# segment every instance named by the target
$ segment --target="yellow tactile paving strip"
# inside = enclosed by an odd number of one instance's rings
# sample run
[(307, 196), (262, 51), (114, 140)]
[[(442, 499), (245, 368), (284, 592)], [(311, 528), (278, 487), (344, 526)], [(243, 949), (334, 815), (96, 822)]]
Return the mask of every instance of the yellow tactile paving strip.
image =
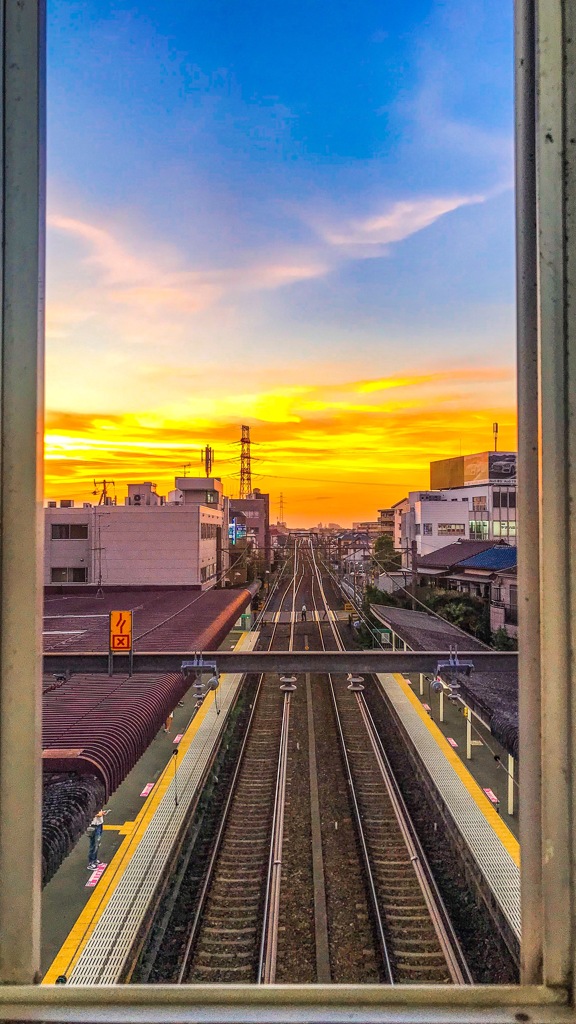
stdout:
[[(124, 870), (132, 858), (172, 779), (172, 774), (169, 770), (174, 762), (170, 759), (134, 822), (126, 822), (121, 826), (109, 826), (127, 837), (113, 857), (108, 867), (55, 958), (44, 976), (42, 984), (53, 984), (59, 975), (69, 976), (80, 957), (123, 875)], [(210, 691), (178, 745), (178, 752), (183, 758), (215, 698), (215, 691)], [(249, 634), (243, 633), (236, 646), (241, 648)]]
[(394, 678), (405, 695), (422, 720), (483, 815), (517, 866), (520, 866), (520, 847), (518, 842), (485, 794), (482, 789), (445, 738), (441, 731), (429, 716), (403, 676), (399, 674), (394, 674)]

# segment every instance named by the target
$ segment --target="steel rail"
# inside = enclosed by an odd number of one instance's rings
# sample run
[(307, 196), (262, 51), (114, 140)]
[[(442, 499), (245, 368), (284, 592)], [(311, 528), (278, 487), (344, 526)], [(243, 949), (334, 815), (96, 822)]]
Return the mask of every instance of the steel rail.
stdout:
[(229, 792), (224, 807), (204, 880), (201, 887), (197, 906), (185, 949), (182, 964), (178, 974), (177, 983), (183, 984), (194, 946), (196, 942), (207, 899), (213, 879), (216, 863), (220, 850), (238, 780), (243, 763), (244, 755), (251, 729), (260, 693), (263, 677), (262, 673), (258, 682), (255, 696), (249, 719), (231, 782)]
[(275, 982), (277, 955), (282, 859), (286, 779), (287, 773), (288, 745), (290, 710), (290, 693), (286, 693), (284, 697), (283, 714), (274, 804), (273, 822), (264, 906), (264, 923), (261, 940), (257, 979), (257, 984), (271, 984)]
[[(265, 673), (261, 673), (258, 680), (257, 688), (247, 726), (233, 775), (204, 879), (201, 888), (197, 906), (185, 949), (182, 964), (178, 973), (177, 984), (183, 984), (190, 962), (202, 922), (206, 904), (213, 880), (217, 862), (228, 821), (231, 807), (237, 789), (237, 785), (244, 762), (244, 756), (254, 719)], [(262, 611), (262, 617), (268, 605), (273, 600), (280, 579), (268, 596)], [(274, 639), (277, 623), (273, 627), (268, 647), (270, 651)], [(292, 584), (290, 579), (280, 601), (281, 606)]]
[[(257, 984), (271, 984), (275, 981), (277, 957), (284, 824), (290, 709), (290, 692), (285, 692), (284, 698), (281, 737), (280, 741), (270, 849), (264, 904), (263, 926), (257, 975)], [(296, 610), (296, 595), (300, 584), (296, 588), (296, 577), (298, 569), (298, 543), (295, 539), (294, 550), (294, 574), (281, 602), (292, 584), (292, 607), (289, 642), (289, 650), (293, 650), (294, 630)], [(275, 633), (275, 628), (271, 638), (271, 644)]]
[[(375, 928), (380, 949), (386, 982), (391, 985), (395, 984), (388, 947), (366, 840), (347, 750), (340, 716), (336, 700), (332, 675), (328, 674), (329, 684), (342, 757), (344, 763), (360, 848), (365, 872)], [(312, 549), (312, 560), (315, 570), (319, 588), (327, 613), (329, 611), (325, 593), (322, 585)], [(339, 647), (343, 644), (340, 637), (335, 630), (334, 623), (329, 620), (336, 643)], [(325, 649), (325, 638), (318, 622), (322, 647)]]
[[(356, 698), (360, 713), (405, 844), (448, 968), (454, 984), (469, 984), (473, 981), (454, 930), (401, 794), (363, 694), (357, 693)], [(331, 691), (352, 791), (353, 789), (352, 776), (332, 680), (330, 676)], [(334, 622), (329, 620), (337, 646), (342, 650), (343, 644)], [(319, 577), (318, 583), (326, 608), (328, 603)], [(312, 549), (312, 557), (318, 578), (320, 574)], [(358, 803), (354, 791), (354, 803), (359, 815)], [(373, 897), (378, 900), (375, 885)]]
[(356, 699), (391, 803), (406, 845), (434, 927), (454, 984), (473, 984), (473, 979), (470, 973), (455, 932), (415, 829), (412, 822), (369, 709), (362, 693), (356, 693)]

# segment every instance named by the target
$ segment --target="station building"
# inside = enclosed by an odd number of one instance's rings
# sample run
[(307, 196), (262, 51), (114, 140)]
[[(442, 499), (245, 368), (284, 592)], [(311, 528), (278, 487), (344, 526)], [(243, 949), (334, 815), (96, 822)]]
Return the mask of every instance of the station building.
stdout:
[(149, 482), (128, 485), (128, 494), (123, 505), (113, 504), (109, 498), (105, 504), (75, 506), (72, 501), (48, 502), (45, 511), (45, 538), (44, 581), (47, 588), (67, 585), (124, 586), (189, 586), (204, 590), (213, 587), (227, 570), (227, 543), (222, 542), (227, 528), (227, 503), (220, 478), (178, 477), (167, 499), (157, 494), (155, 483)]

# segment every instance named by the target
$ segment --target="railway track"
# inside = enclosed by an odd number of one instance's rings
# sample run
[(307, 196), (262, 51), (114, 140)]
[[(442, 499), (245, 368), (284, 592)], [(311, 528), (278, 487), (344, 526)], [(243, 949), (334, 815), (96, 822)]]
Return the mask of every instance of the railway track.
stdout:
[[(472, 980), (454, 932), (390, 768), (362, 692), (362, 683), (329, 676), (329, 684), (342, 754), (348, 775), (351, 799), (371, 900), (375, 927), (388, 983), (465, 984)], [(319, 569), (312, 549), (311, 559), (321, 599), (326, 610), (328, 606)], [(344, 649), (336, 624), (329, 619), (333, 640), (337, 648)], [(320, 628), (323, 647), (326, 640)]]
[[(252, 717), (220, 826), (177, 978), (180, 983), (244, 983), (274, 980), (278, 934), (277, 919), (280, 890), (287, 747), (291, 693), (279, 691), (277, 679), (261, 676)], [(281, 595), (280, 608), (290, 594), (293, 613), (297, 594), (297, 549), (295, 545), (295, 572)], [(268, 647), (272, 649), (280, 632), (277, 621), (273, 626)], [(292, 649), (294, 613), (292, 614), (287, 648)]]
[[(382, 980), (386, 983), (465, 983), (471, 979), (391, 771), (360, 687), (350, 689), (346, 677), (317, 677), (299, 680), (296, 695), (288, 684), (282, 693), (276, 676), (260, 676), (248, 727), (219, 822), (191, 918), (183, 925), (187, 934), (172, 945), (179, 961), (171, 979), (191, 983), (275, 983), (277, 972), (285, 980), (309, 979), (328, 981)], [(317, 648), (343, 650), (343, 642), (331, 613), (313, 548), (295, 543), (290, 577), (276, 583), (260, 616), (261, 638), (267, 649)], [(307, 804), (306, 814), (287, 804), (287, 780), (294, 779), (294, 764), (301, 764), (300, 743), (306, 744), (305, 789), (300, 778), (298, 791)], [(316, 767), (315, 713), (322, 724), (323, 769), (331, 771), (328, 791)], [(334, 820), (322, 821), (337, 778), (342, 834), (334, 833)], [(302, 625), (296, 610), (303, 595), (312, 616)], [(287, 858), (296, 870), (288, 883), (283, 875)], [(325, 877), (324, 858), (326, 852), (335, 877)], [(289, 616), (268, 613), (271, 599), (280, 613), (290, 611)]]

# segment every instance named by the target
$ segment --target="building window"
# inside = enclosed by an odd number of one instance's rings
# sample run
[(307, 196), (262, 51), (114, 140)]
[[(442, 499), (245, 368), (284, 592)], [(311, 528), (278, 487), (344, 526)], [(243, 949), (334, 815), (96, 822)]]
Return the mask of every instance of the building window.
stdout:
[(51, 526), (51, 540), (66, 539), (88, 539), (88, 524), (67, 524), (53, 523)]
[(445, 535), (466, 535), (466, 528), (465, 524), (459, 523), (438, 523), (438, 535), (442, 536)]
[(509, 521), (494, 521), (493, 526), (493, 537), (516, 537), (516, 520), (511, 520)]
[(213, 504), (217, 503), (218, 499), (218, 492), (214, 491), (206, 491), (206, 504)]
[(487, 501), (486, 496), (476, 496), (472, 498), (473, 510), (476, 511), (487, 511)]
[(516, 491), (508, 491), (508, 508), (516, 508)]
[(492, 585), (492, 600), (494, 603), (498, 603), (502, 601), (502, 591), (500, 586)]
[(493, 491), (493, 508), (496, 509), (501, 507), (501, 495), (500, 491)]
[(423, 534), (429, 536), (433, 534), (433, 525), (430, 523), (424, 523), (423, 526)]
[(421, 528), (419, 523), (415, 524), (415, 535), (418, 536), (419, 536), (421, 532)]
[(473, 520), (469, 522), (470, 538), (472, 540), (478, 540), (482, 541), (488, 539), (488, 520)]
[(87, 583), (87, 568), (65, 567), (55, 567), (51, 569), (51, 583)]

